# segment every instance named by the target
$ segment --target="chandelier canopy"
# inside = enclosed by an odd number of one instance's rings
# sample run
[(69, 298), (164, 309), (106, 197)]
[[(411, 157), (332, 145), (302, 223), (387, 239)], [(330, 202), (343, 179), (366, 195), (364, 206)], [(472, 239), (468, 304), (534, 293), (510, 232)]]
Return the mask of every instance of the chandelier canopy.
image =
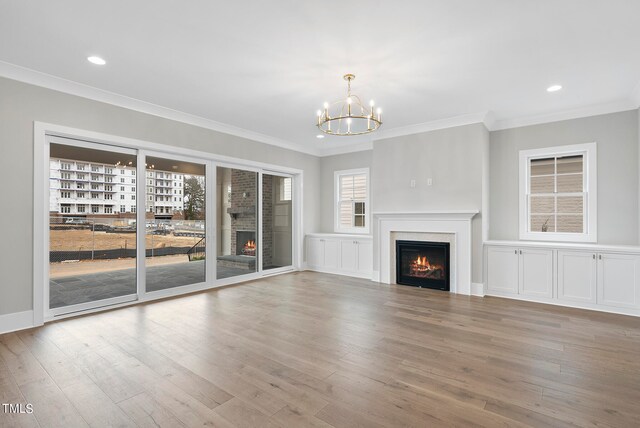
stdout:
[(376, 131), (382, 124), (380, 107), (374, 112), (374, 101), (371, 100), (368, 107), (363, 104), (360, 98), (356, 95), (351, 93), (351, 81), (355, 79), (355, 75), (351, 74), (347, 74), (342, 77), (347, 81), (347, 94), (346, 98), (330, 104), (325, 101), (323, 110), (318, 110), (317, 115), (317, 127), (325, 134), (341, 136), (349, 136), (366, 134)]

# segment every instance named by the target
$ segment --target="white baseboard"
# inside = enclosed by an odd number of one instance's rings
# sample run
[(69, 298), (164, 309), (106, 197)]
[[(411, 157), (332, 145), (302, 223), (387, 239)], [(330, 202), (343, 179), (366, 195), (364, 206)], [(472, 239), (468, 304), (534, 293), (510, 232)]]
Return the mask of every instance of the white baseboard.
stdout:
[(0, 315), (0, 334), (2, 334), (25, 329), (30, 328), (34, 326), (34, 317), (33, 310), (29, 310), (29, 311)]
[(372, 273), (372, 281), (375, 282), (380, 282), (380, 272), (375, 270)]
[(484, 288), (484, 284), (482, 283), (471, 283), (470, 295), (483, 297), (485, 295)]

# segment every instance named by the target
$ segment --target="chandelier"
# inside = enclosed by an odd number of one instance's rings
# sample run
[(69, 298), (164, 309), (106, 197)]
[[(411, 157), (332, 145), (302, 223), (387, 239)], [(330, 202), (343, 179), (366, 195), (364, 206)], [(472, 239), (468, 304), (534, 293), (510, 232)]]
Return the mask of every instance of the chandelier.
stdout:
[(367, 108), (358, 96), (351, 93), (351, 81), (355, 79), (355, 75), (351, 74), (347, 74), (342, 77), (347, 81), (347, 95), (345, 99), (337, 101), (331, 104), (325, 102), (323, 110), (318, 110), (317, 115), (317, 127), (325, 134), (341, 136), (349, 136), (367, 134), (375, 131), (382, 125), (380, 108), (374, 113), (374, 101), (371, 100)]

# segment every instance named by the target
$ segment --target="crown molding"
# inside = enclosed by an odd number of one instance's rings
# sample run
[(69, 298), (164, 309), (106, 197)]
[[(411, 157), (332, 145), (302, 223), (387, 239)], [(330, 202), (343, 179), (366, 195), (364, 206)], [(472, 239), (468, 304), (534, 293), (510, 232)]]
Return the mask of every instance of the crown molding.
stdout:
[(34, 85), (155, 116), (184, 123), (302, 153), (322, 157), (371, 150), (374, 141), (433, 131), (478, 123), (483, 123), (489, 131), (495, 131), (586, 117), (632, 110), (640, 108), (640, 81), (628, 98), (606, 103), (551, 113), (517, 118), (497, 119), (492, 111), (469, 114), (435, 120), (419, 124), (380, 130), (371, 139), (344, 144), (314, 144), (306, 146), (282, 139), (176, 110), (58, 77), (6, 62), (0, 61), (0, 76)]
[(638, 108), (631, 99), (621, 99), (621, 100), (574, 109), (567, 110), (546, 114), (507, 119), (497, 120), (489, 130), (494, 131), (516, 128), (527, 126), (549, 123), (561, 121), (619, 112), (631, 110)]
[(319, 156), (319, 151), (314, 147), (304, 147), (298, 144), (285, 140), (205, 118), (108, 91), (13, 64), (0, 61), (0, 76), (41, 87), (125, 108), (139, 112), (156, 116), (247, 139), (311, 155)]

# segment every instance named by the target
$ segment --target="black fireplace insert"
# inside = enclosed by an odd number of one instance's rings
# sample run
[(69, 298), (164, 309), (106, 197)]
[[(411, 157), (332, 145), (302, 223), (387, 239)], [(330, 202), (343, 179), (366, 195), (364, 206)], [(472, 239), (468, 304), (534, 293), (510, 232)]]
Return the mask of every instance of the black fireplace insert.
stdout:
[(450, 244), (446, 242), (412, 241), (399, 240), (396, 243), (396, 283), (399, 284), (449, 291), (450, 289), (450, 273), (449, 254)]

